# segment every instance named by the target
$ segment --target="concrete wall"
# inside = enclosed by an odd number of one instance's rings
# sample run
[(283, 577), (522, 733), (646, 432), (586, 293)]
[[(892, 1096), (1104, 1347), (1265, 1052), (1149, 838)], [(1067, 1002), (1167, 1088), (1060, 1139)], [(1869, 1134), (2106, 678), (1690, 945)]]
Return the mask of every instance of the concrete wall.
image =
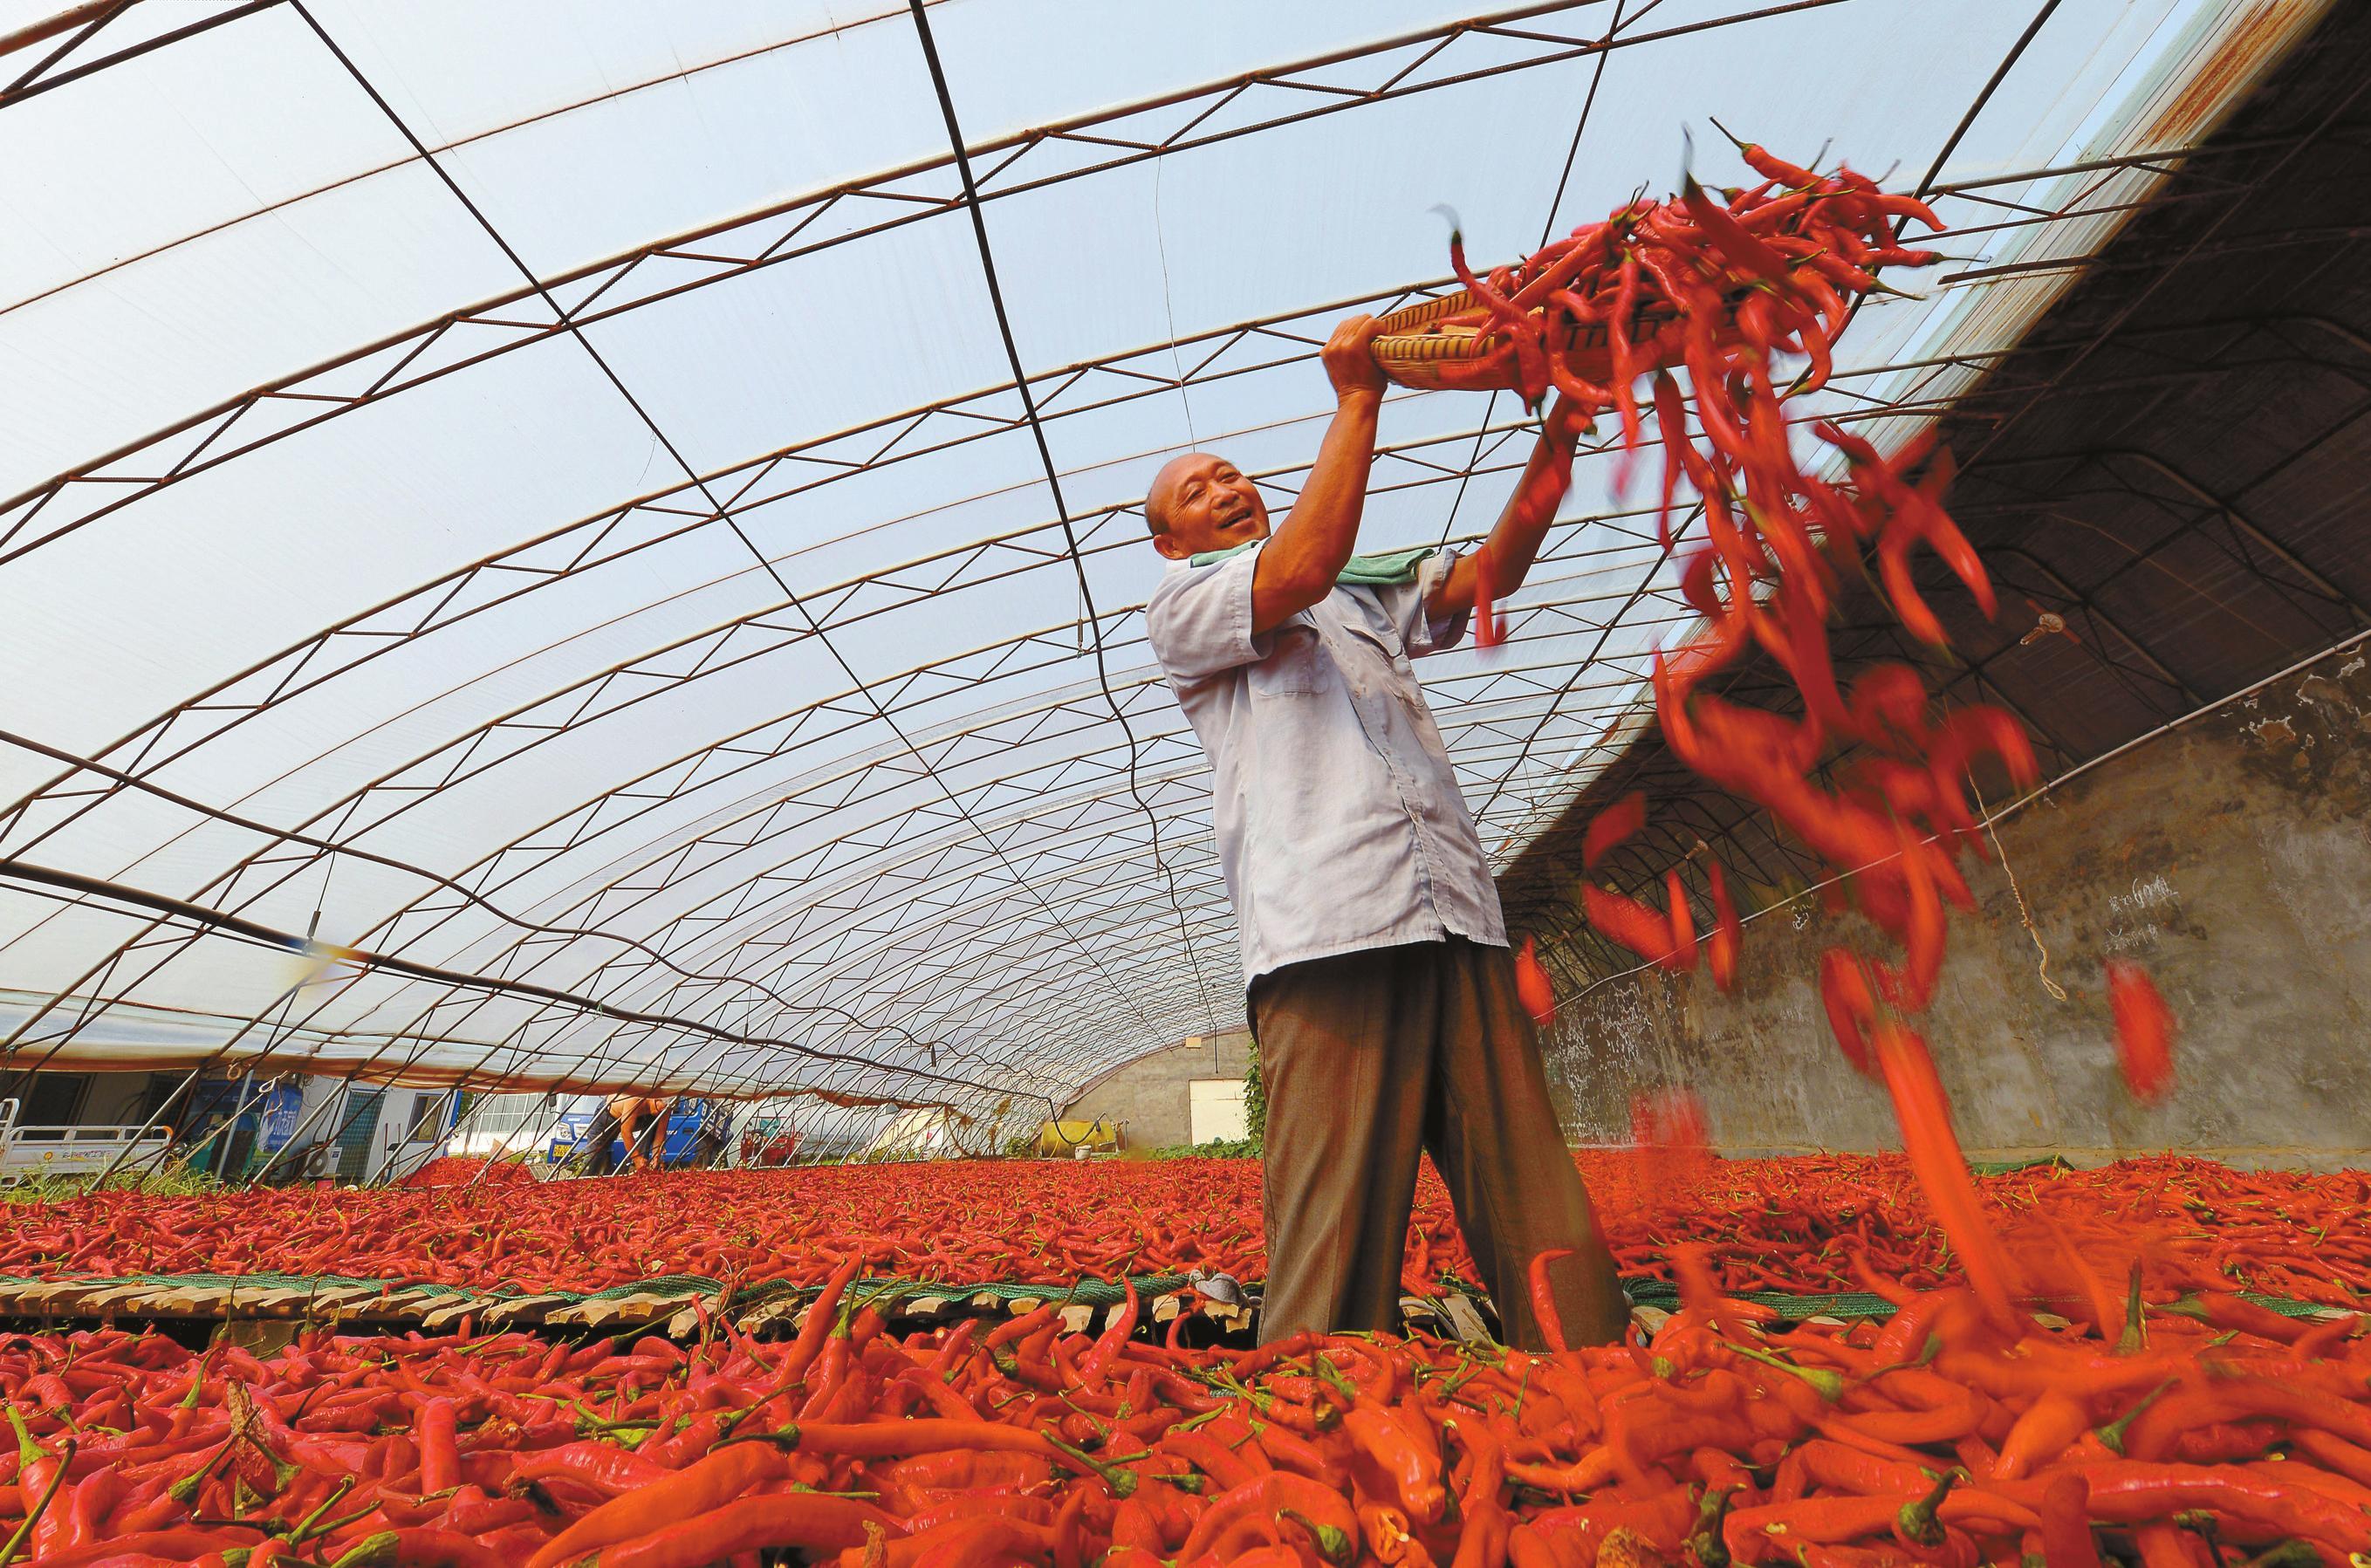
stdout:
[[(2037, 973), (2041, 956), (1997, 864), (1970, 867), (1979, 910), (1952, 916), (1949, 960), (1926, 1028), (1971, 1153), (1999, 1157), (2063, 1149), (2077, 1159), (2167, 1148), (2255, 1163), (2327, 1167), (2364, 1163), (2371, 1140), (2371, 676), (2360, 643), (2099, 765), (2000, 823), (1998, 836), (2066, 1000), (2053, 999)], [(1859, 917), (1826, 914), (1814, 895), (1749, 921), (1737, 990), (1724, 997), (1704, 974), (1615, 978), (1568, 1000), (1548, 1045), (1551, 1070), (1575, 1142), (1626, 1140), (1632, 1091), (1683, 1084), (1703, 1097), (1714, 1143), (1731, 1152), (1898, 1147), (1883, 1091), (1850, 1070), (1827, 1029), (1815, 986), (1817, 953), (1838, 940), (1878, 940)], [(2139, 1107), (2121, 1087), (2100, 964), (2118, 956), (2145, 964), (2178, 1017), (2175, 1093), (2160, 1109)]]
[(1184, 1145), (1190, 1139), (1187, 1084), (1198, 1078), (1241, 1078), (1248, 1068), (1249, 1032), (1235, 1031), (1218, 1035), (1192, 1038), (1125, 1065), (1087, 1086), (1065, 1110), (1064, 1116), (1082, 1120), (1103, 1116), (1120, 1123), (1124, 1147), (1141, 1147)]

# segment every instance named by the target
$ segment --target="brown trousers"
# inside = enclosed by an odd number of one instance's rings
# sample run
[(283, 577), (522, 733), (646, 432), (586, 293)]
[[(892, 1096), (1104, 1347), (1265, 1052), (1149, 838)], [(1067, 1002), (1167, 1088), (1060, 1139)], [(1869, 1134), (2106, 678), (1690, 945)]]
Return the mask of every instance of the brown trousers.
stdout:
[(1609, 1343), (1621, 1335), (1627, 1315), (1613, 1268), (1550, 1102), (1541, 1055), (1517, 993), (1509, 951), (1454, 938), (1346, 954), (1287, 966), (1257, 979), (1248, 998), (1267, 1095), (1263, 1212), (1269, 1263), (1259, 1331), (1264, 1342), (1299, 1331), (1397, 1330), (1405, 1237), (1421, 1153), (1430, 1153), (1510, 1344), (1544, 1349), (1528, 1294), (1528, 1264), (1538, 1251), (1570, 1247), (1575, 1254), (1548, 1267), (1560, 1322), (1572, 1343)]

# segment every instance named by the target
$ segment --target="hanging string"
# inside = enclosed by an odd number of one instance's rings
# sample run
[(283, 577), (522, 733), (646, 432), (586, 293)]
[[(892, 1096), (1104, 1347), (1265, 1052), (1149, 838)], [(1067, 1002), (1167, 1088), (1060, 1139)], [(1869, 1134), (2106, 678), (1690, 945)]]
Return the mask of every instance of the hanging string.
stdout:
[(2049, 975), (2050, 952), (2031, 917), (2029, 908), (1999, 838), (1995, 822), (1971, 768), (1968, 778), (1998, 863), (2007, 878), (2018, 908), (2021, 924), (2041, 954), (2037, 973), (2042, 986), (2054, 1000), (2066, 1001), (2069, 993)]
[(1162, 185), (1166, 156), (1154, 158), (1153, 214), (1173, 370), (1188, 429), (1189, 444), (1198, 446), (1190, 398), (1178, 351), (1178, 341), (1165, 248), (1165, 236), (1162, 218)]

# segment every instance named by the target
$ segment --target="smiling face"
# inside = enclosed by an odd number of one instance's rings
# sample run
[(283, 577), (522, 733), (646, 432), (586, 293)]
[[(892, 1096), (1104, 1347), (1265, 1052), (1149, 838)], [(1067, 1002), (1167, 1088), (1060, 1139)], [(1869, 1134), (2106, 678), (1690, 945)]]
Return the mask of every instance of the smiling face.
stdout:
[(1267, 509), (1255, 485), (1231, 462), (1213, 455), (1197, 453), (1174, 459), (1160, 471), (1148, 493), (1145, 510), (1156, 548), (1167, 559), (1182, 560), (1200, 553), (1229, 548), (1266, 537), (1270, 531)]

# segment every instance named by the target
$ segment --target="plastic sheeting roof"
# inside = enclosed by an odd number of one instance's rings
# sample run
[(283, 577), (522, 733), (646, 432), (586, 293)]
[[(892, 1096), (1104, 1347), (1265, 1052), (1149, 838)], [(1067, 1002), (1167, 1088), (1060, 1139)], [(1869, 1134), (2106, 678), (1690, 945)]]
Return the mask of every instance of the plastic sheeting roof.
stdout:
[[(1440, 286), (1445, 201), (1493, 260), (1677, 179), (1683, 127), (1707, 123), (1932, 189), (1966, 259), (2083, 255), (2178, 153), (2218, 53), (2238, 30), (2294, 28), (2314, 5), (2178, 0), (1582, 0), (1481, 13), (1428, 0), (1124, 7), (1061, 0), (943, 0), (918, 14), (896, 4), (164, 0), (77, 7), (13, 0), (1, 6), (0, 415), (0, 1022), (10, 1065), (184, 1066), (227, 1055), (445, 1083), (642, 1084), (939, 1103), (1030, 1124), (1101, 1066), (1241, 1019), (1232, 925), (1209, 841), (1207, 768), (1143, 647), (1140, 607), (1159, 575), (1139, 499), (1166, 455), (1221, 447), (1288, 503), (1329, 408), (1313, 351), (1333, 317)], [(1424, 672), (1471, 801), (1502, 861), (1568, 799), (1680, 612), (1668, 562), (1590, 457), (1496, 662), (1444, 655)], [(1509, 399), (1405, 393), (1390, 400), (1365, 537), (1375, 548), (1479, 535), (1506, 497), (1528, 440)], [(2029, 322), (2058, 284), (2018, 271), (1870, 305), (1845, 340), (1832, 411), (1929, 410)], [(323, 970), (287, 951), (306, 932), (369, 954)], [(1700, 133), (1699, 169), (1742, 174)]]

